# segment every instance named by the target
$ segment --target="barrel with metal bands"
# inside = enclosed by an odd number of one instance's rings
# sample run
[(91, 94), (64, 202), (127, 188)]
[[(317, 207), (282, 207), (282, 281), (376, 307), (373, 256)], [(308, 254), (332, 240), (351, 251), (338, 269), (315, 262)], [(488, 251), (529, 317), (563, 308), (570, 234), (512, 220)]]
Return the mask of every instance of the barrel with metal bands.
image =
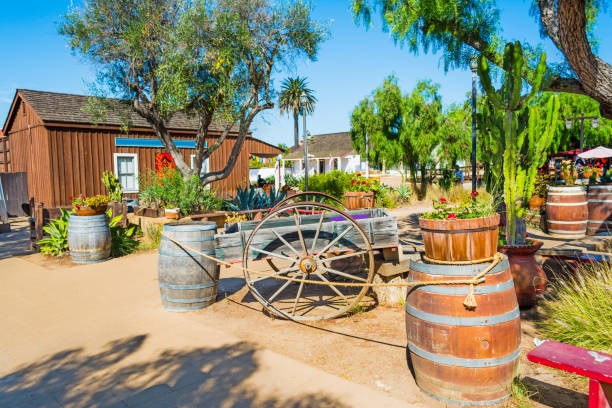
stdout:
[(546, 206), (546, 214), (548, 231), (549, 235), (559, 238), (576, 239), (586, 236), (588, 212), (586, 193), (584, 186), (549, 186), (548, 190)]
[(110, 257), (111, 245), (111, 240), (109, 224), (109, 220), (106, 214), (87, 216), (70, 215), (68, 229), (68, 243), (70, 253), (73, 263), (84, 264), (100, 262), (106, 260)]
[[(483, 283), (474, 286), (474, 294), (477, 304), (476, 308), (469, 310), (462, 304), (469, 290), (469, 285), (427, 285), (414, 287), (408, 291), (406, 302), (406, 328), (409, 353), (417, 384), (426, 394), (447, 404), (470, 405), (491, 405), (499, 403), (508, 398), (520, 354), (520, 315), (508, 259), (506, 255), (485, 277)], [(415, 257), (410, 262), (409, 279), (413, 281), (429, 281), (470, 279), (488, 267), (490, 263), (467, 265), (443, 265), (426, 263)]]
[[(219, 278), (219, 267), (216, 262), (194, 252), (190, 251), (162, 236), (158, 254), (158, 276), (162, 306), (167, 310), (178, 311), (185, 311), (201, 309), (210, 305), (216, 301), (217, 289)], [(202, 221), (200, 222), (184, 222), (168, 223), (163, 226), (163, 232), (173, 239), (195, 250), (214, 257), (215, 253), (215, 245), (214, 236), (216, 232), (216, 222)]]
[(590, 185), (588, 189), (588, 213), (587, 234), (590, 235), (603, 233), (608, 234), (612, 234), (612, 185)]

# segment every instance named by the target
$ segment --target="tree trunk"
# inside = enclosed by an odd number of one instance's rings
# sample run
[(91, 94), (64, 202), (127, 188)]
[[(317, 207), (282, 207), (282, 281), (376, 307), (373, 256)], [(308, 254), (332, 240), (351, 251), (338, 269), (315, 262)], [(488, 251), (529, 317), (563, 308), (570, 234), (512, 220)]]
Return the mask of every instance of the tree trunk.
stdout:
[(299, 138), (298, 113), (296, 112), (294, 112), (294, 146), (296, 149), (299, 145)]

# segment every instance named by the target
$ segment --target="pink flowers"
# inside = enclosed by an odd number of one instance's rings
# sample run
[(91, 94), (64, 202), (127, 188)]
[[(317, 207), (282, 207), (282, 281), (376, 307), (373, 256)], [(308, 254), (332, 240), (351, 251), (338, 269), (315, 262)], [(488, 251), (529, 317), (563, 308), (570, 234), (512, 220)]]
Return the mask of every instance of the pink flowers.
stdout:
[(448, 220), (452, 220), (456, 219), (456, 215), (453, 213), (451, 213), (447, 215), (446, 219)]

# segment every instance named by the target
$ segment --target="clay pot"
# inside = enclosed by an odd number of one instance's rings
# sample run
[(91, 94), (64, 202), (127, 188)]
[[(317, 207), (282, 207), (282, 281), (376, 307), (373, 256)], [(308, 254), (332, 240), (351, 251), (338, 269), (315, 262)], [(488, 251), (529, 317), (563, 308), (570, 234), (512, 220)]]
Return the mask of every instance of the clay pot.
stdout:
[(164, 210), (166, 218), (173, 219), (178, 219), (180, 215), (180, 209), (178, 208), (168, 208)]
[(527, 245), (500, 245), (498, 248), (499, 252), (507, 255), (509, 260), (511, 272), (513, 277), (515, 289), (519, 306), (527, 308), (533, 306), (536, 302), (537, 296), (543, 294), (546, 288), (547, 282), (547, 278), (545, 273), (541, 266), (536, 262), (534, 255), (543, 245), (543, 241), (532, 241), (532, 243)]
[(100, 215), (104, 214), (107, 209), (107, 205), (106, 204), (95, 207), (81, 206), (78, 208), (74, 207), (75, 214), (78, 216), (89, 216)]
[(529, 201), (529, 208), (532, 210), (537, 210), (544, 206), (546, 202), (546, 199), (541, 197), (537, 195), (533, 195)]

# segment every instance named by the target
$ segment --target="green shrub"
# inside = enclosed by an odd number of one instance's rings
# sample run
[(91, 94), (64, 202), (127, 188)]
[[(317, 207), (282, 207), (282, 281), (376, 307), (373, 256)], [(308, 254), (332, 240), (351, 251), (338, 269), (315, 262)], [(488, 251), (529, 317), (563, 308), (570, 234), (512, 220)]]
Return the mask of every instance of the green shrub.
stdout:
[(38, 241), (38, 243), (41, 253), (54, 256), (59, 256), (68, 250), (68, 227), (70, 214), (74, 214), (74, 211), (69, 211), (64, 209), (60, 209), (62, 215), (57, 219), (51, 219), (50, 222), (43, 229), (49, 236)]
[(441, 189), (445, 191), (449, 191), (451, 188), (458, 180), (457, 176), (454, 174), (452, 170), (448, 169), (443, 169), (442, 172), (442, 176), (438, 181), (438, 183)]
[(121, 226), (120, 223), (122, 219), (122, 215), (112, 217), (112, 210), (107, 210), (107, 215), (109, 218), (109, 222), (111, 238), (111, 256), (116, 257), (127, 255), (135, 251), (139, 245), (139, 241), (135, 238), (136, 226), (133, 225), (126, 227)]
[(582, 264), (562, 278), (558, 277), (556, 281), (549, 286), (549, 291), (541, 305), (544, 318), (539, 322), (538, 327), (543, 337), (586, 348), (608, 353), (612, 353), (612, 263), (594, 263), (592, 264)]
[(285, 185), (287, 185), (289, 187), (294, 188), (299, 186), (302, 179), (303, 178), (298, 178), (294, 176), (290, 175), (286, 176), (285, 177)]
[(143, 241), (140, 245), (140, 249), (154, 249), (159, 248), (161, 240), (162, 225), (157, 224), (153, 223), (148, 223), (145, 227), (143, 233)]
[(269, 176), (264, 179), (266, 183), (272, 184), (275, 183), (275, 177), (276, 176), (273, 175)]
[[(308, 177), (309, 191), (318, 191), (332, 196), (338, 199), (343, 199), (344, 192), (349, 190), (351, 183), (351, 179), (355, 176), (351, 173), (347, 173), (343, 171), (335, 170), (322, 174), (318, 174)], [(303, 178), (299, 183), (299, 189), (304, 191), (305, 185)]]
[(395, 191), (396, 197), (397, 197), (397, 201), (401, 203), (408, 203), (410, 200), (412, 195), (412, 191), (411, 190), (408, 186), (404, 185), (400, 185)]
[(141, 178), (141, 192), (139, 197), (141, 205), (154, 208), (166, 207), (167, 208), (179, 208), (183, 215), (193, 214), (201, 211), (210, 212), (222, 209), (223, 205), (223, 200), (217, 197), (215, 193), (202, 185), (199, 178), (194, 175), (186, 181), (179, 172), (173, 169), (169, 169), (161, 175), (151, 171)]

